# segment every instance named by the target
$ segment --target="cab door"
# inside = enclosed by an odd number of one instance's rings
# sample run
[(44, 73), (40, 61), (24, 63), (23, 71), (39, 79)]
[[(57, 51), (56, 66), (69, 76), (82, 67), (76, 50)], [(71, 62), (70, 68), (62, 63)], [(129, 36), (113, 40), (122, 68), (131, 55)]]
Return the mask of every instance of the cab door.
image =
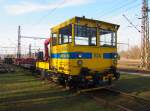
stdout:
[(51, 69), (53, 70), (57, 70), (58, 68), (58, 52), (59, 54), (58, 49), (58, 34), (60, 33), (56, 32), (53, 32), (52, 35), (52, 41), (50, 46), (51, 60), (50, 59), (51, 63)]
[(59, 38), (58, 53), (59, 53), (58, 58), (58, 67), (60, 72), (67, 74), (69, 73), (69, 68), (70, 54), (69, 49), (71, 45), (72, 41), (72, 25), (70, 24), (71, 25), (67, 25), (59, 29), (59, 35), (58, 39)]

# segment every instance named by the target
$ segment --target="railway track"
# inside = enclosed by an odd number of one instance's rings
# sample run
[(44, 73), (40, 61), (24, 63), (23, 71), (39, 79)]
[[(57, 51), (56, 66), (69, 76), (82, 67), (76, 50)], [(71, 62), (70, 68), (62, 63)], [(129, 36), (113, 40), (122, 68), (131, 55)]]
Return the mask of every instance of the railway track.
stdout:
[[(75, 93), (74, 92), (73, 90), (74, 95), (73, 93), (74, 96), (78, 95), (82, 94), (80, 95), (84, 94), (89, 97), (95, 100), (97, 103), (106, 107), (112, 107), (118, 110), (119, 111), (150, 111), (150, 99), (147, 99), (130, 94), (117, 90), (113, 88), (114, 85), (110, 86), (105, 87), (107, 86), (97, 88), (87, 89), (80, 90)], [(69, 95), (68, 97), (70, 97)]]
[(103, 105), (107, 107), (111, 107), (115, 108), (120, 111), (150, 111), (150, 100), (142, 98), (126, 93), (110, 88), (103, 88), (105, 89), (101, 89), (97, 91), (92, 92), (88, 93), (90, 92), (86, 93), (99, 104)]

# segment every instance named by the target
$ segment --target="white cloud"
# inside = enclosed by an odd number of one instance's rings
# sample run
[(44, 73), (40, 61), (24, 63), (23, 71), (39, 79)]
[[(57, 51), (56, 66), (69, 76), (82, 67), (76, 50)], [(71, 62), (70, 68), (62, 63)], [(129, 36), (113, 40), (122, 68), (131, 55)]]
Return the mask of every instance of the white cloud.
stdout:
[(29, 2), (25, 2), (25, 1), (18, 4), (9, 5), (5, 7), (6, 11), (10, 14), (13, 14), (14, 15), (27, 13), (41, 11), (48, 10), (56, 8), (62, 8), (66, 7), (75, 6), (86, 4), (95, 0), (61, 0), (59, 1), (48, 4), (44, 5), (44, 4), (33, 3)]

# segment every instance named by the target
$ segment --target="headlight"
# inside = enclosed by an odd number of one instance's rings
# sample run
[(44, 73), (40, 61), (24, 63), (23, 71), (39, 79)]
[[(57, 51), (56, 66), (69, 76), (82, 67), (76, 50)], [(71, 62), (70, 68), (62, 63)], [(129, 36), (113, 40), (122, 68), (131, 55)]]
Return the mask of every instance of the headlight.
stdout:
[(78, 58), (82, 58), (82, 54), (78, 54)]
[(115, 54), (114, 56), (115, 60), (117, 58), (117, 54)]
[(114, 59), (119, 59), (120, 58), (119, 54), (115, 54), (114, 57)]
[(78, 60), (77, 63), (78, 67), (79, 66), (83, 65), (83, 61), (82, 60)]

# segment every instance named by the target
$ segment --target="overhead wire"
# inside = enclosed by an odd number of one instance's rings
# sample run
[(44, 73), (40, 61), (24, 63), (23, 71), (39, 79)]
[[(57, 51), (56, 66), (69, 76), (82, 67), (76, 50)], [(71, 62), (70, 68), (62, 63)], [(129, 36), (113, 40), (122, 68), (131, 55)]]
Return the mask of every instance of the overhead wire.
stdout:
[[(122, 14), (120, 14), (121, 13), (118, 14), (114, 14), (114, 16), (119, 15), (119, 14), (121, 15), (121, 17), (123, 13), (128, 12), (126, 11), (136, 8), (140, 8), (136, 6), (142, 5), (140, 4), (142, 3), (137, 3), (139, 4), (136, 4), (131, 7), (129, 7), (129, 8), (124, 10), (123, 12), (122, 10)], [(107, 17), (106, 16), (104, 17), (103, 18), (103, 19)], [(110, 16), (110, 15), (109, 14), (109, 16)]]
[[(103, 13), (108, 13), (109, 12), (108, 8), (112, 10), (113, 9), (117, 7), (115, 6), (119, 6), (117, 5), (122, 3), (122, 1), (118, 0), (116, 0), (115, 3), (115, 5), (114, 3), (112, 7), (107, 7), (107, 10), (103, 10), (95, 12), (98, 14), (99, 12), (99, 14), (101, 13), (105, 14)], [(127, 3), (131, 0), (126, 0), (125, 4), (126, 3)], [(119, 1), (120, 1), (120, 2), (119, 3)]]
[[(123, 14), (129, 10), (136, 8), (140, 8), (136, 6), (138, 6), (142, 4), (140, 3), (136, 4), (135, 4), (130, 7), (129, 7), (121, 12), (123, 13), (121, 15), (119, 12), (119, 14), (115, 14), (112, 16), (116, 16), (115, 17), (120, 14), (120, 17), (122, 18), (122, 15)], [(103, 18), (106, 19), (106, 17)], [(126, 29), (126, 27), (123, 28)]]
[(50, 15), (59, 8), (66, 3), (66, 0), (64, 0), (61, 2), (49, 12), (45, 15), (41, 17), (35, 25), (35, 26), (40, 24), (46, 17)]
[[(107, 10), (103, 10), (98, 7), (97, 11), (96, 11), (96, 14), (104, 13), (105, 12), (107, 13), (108, 12), (108, 9)], [(115, 0), (115, 4), (111, 8), (115, 8), (117, 4), (118, 5), (118, 3), (121, 3), (119, 2), (120, 0)], [(125, 0), (128, 1), (128, 0)], [(122, 2), (122, 1), (121, 1)], [(96, 7), (95, 7), (96, 8)], [(108, 8), (108, 7), (107, 8)], [(100, 9), (100, 10), (99, 10)]]
[[(66, 0), (62, 0), (64, 1), (59, 4), (53, 9), (45, 15), (40, 18), (42, 19), (38, 19), (40, 20), (33, 26), (36, 26), (40, 24), (46, 17), (50, 15), (60, 7), (64, 4)], [(118, 11), (119, 9), (123, 8), (129, 4), (130, 3), (136, 2), (135, 1), (135, 0), (131, 2), (125, 2), (127, 3), (123, 5), (108, 12), (110, 14), (112, 12)], [(101, 15), (104, 17), (103, 15), (106, 15), (108, 13), (104, 13)], [(136, 0), (136, 1), (137, 1), (138, 0)]]
[(61, 2), (57, 5), (55, 6), (57, 7), (55, 7), (49, 12), (45, 15), (40, 18), (37, 22), (38, 23), (36, 23), (32, 26), (37, 27), (40, 25), (40, 22), (41, 24), (43, 20), (46, 19), (47, 16), (49, 16), (55, 11), (66, 3), (66, 0), (62, 0), (62, 2)]
[[(138, 0), (135, 1), (135, 0), (130, 2), (127, 2), (124, 4), (116, 8), (115, 8), (109, 11), (106, 11), (100, 15), (101, 18), (104, 18), (111, 15), (112, 13), (114, 17), (114, 14), (116, 15), (114, 12), (121, 11), (121, 13), (123, 13), (134, 8), (137, 8), (136, 6), (139, 6), (141, 3), (138, 2), (138, 4), (135, 4), (135, 3), (137, 3)], [(122, 9), (125, 9), (124, 11), (121, 11)], [(122, 14), (121, 14), (122, 17)], [(133, 4), (134, 4), (134, 5)], [(132, 6), (131, 6), (132, 5)], [(131, 7), (130, 6), (131, 6)], [(127, 8), (127, 9), (126, 9)]]
[(130, 6), (132, 4), (137, 2), (139, 0), (135, 0), (133, 1), (127, 2), (124, 4), (118, 7), (104, 13), (103, 13), (99, 16), (98, 17), (104, 18), (104, 16), (112, 14), (112, 12), (115, 13), (113, 12), (120, 11), (120, 9), (122, 9), (126, 7), (126, 6)]

